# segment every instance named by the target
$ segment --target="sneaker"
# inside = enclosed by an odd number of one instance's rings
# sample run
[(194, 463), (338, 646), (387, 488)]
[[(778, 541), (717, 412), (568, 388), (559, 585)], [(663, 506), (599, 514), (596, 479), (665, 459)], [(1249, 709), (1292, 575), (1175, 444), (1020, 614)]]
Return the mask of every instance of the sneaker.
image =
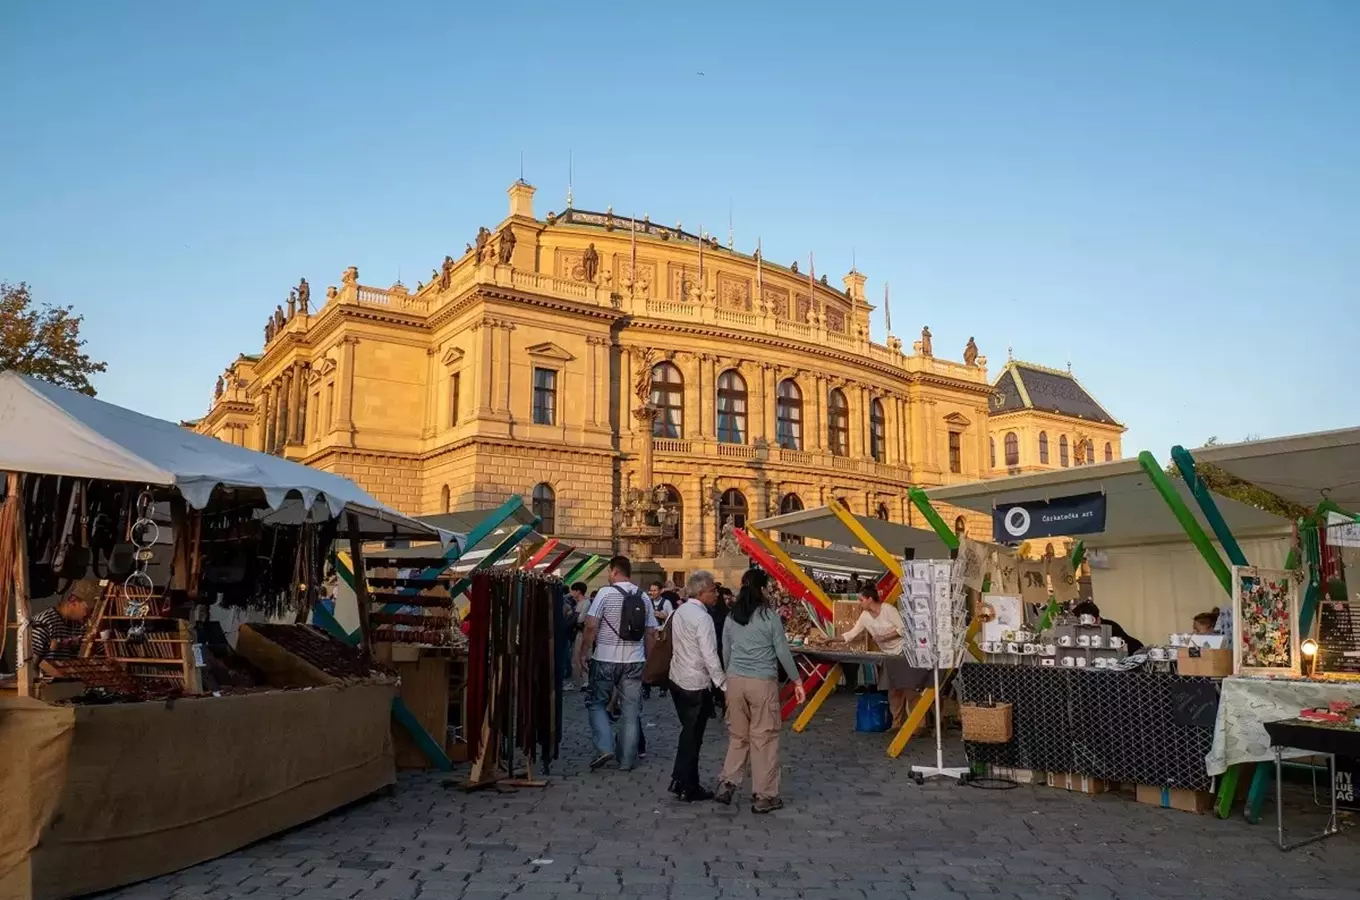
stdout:
[(770, 798), (760, 797), (756, 797), (753, 801), (751, 807), (751, 812), (758, 814), (766, 814), (782, 808), (784, 805), (781, 799), (777, 797)]
[(695, 786), (679, 794), (678, 797), (682, 802), (705, 802), (714, 798), (714, 792), (700, 786)]
[(724, 782), (719, 784), (718, 788), (712, 799), (716, 802), (725, 805), (730, 805), (732, 801), (735, 791), (735, 786), (729, 783)]
[(615, 759), (615, 754), (611, 752), (605, 752), (599, 754), (591, 760), (589, 767), (591, 771), (597, 770), (614, 761)]

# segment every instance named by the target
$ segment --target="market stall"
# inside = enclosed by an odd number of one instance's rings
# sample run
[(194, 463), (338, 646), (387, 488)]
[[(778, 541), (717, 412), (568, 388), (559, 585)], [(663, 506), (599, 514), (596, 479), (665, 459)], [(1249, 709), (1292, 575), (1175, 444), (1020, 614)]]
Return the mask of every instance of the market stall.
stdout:
[[(333, 541), (342, 540), (361, 558), (363, 540), (423, 539), (443, 543), (450, 537), (383, 506), (348, 480), (246, 449), (13, 373), (0, 373), (0, 472), (6, 473), (0, 519), (0, 615), (15, 671), (0, 678), (0, 898), (64, 898), (130, 883), (209, 859), (352, 802), (395, 781), (389, 723), (396, 679), (372, 661), (367, 625), (356, 649), (301, 623), (320, 595), (325, 558)], [(216, 619), (224, 607), (263, 621), (241, 626), (234, 648)]]
[[(1194, 616), (1231, 605), (1220, 576), (1219, 545), (1207, 538), (1208, 518), (1195, 510), (1191, 488), (1136, 459), (929, 490), (929, 499), (992, 514), (997, 538), (1036, 547), (1077, 536), (1083, 541), (1095, 605), (1081, 615), (1062, 615), (1055, 607), (1033, 602), (1061, 589), (1058, 568), (1037, 569), (1037, 597), (1027, 596), (1025, 573), (1043, 562), (1014, 558), (1002, 547), (994, 557), (1005, 570), (1014, 566), (1021, 578), (1002, 576), (992, 583), (1009, 582), (981, 598), (988, 615), (980, 638), (985, 662), (964, 664), (959, 675), (967, 704), (1009, 703), (1012, 737), (995, 743), (966, 741), (970, 761), (1006, 768), (1079, 776), (1091, 791), (1115, 782), (1146, 786), (1150, 792), (1193, 791), (1180, 805), (1204, 809), (1214, 773), (1204, 764), (1214, 737), (1220, 679), (1233, 671), (1227, 635), (1189, 635)], [(1262, 565), (1281, 566), (1288, 552), (1291, 532), (1288, 520), (1224, 497), (1215, 497), (1217, 514), (1236, 537), (1238, 547)]]

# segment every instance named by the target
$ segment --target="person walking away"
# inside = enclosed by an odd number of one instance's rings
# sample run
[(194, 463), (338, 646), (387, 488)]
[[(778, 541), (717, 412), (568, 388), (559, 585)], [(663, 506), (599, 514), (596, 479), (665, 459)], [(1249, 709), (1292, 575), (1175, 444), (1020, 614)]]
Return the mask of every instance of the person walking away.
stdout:
[(867, 631), (883, 653), (903, 657), (900, 665), (895, 661), (878, 665), (879, 678), (877, 688), (888, 692), (892, 719), (892, 729), (896, 730), (902, 727), (910, 710), (914, 694), (920, 691), (919, 670), (912, 670), (906, 663), (904, 638), (906, 634), (904, 622), (899, 612), (894, 606), (881, 602), (876, 586), (871, 582), (863, 582), (858, 591), (861, 613), (854, 626), (839, 639), (848, 644)]
[[(589, 767), (596, 770), (616, 760), (622, 770), (629, 771), (635, 767), (639, 751), (642, 672), (646, 656), (655, 645), (657, 624), (651, 605), (631, 579), (631, 561), (620, 554), (609, 561), (609, 585), (599, 590), (588, 612), (578, 657), (582, 657), (588, 648), (593, 648), (589, 669), (586, 703), (597, 752)], [(616, 690), (620, 701), (617, 738), (607, 710)]]
[[(648, 599), (651, 605), (659, 627), (663, 626), (675, 610), (675, 605), (669, 599), (664, 596), (662, 583), (654, 580), (648, 587)], [(643, 691), (643, 699), (648, 701), (651, 697), (651, 685), (644, 684)], [(661, 687), (661, 696), (666, 696), (667, 691), (665, 686)]]
[(571, 604), (572, 614), (567, 624), (571, 634), (570, 653), (566, 661), (570, 676), (570, 683), (564, 686), (564, 690), (582, 690), (585, 683), (584, 674), (579, 663), (581, 656), (578, 645), (583, 640), (582, 635), (585, 620), (591, 600), (587, 598), (587, 585), (583, 582), (576, 582), (570, 586), (568, 597)]
[[(718, 583), (715, 588), (717, 601), (708, 610), (713, 620), (717, 644), (721, 648), (724, 624), (728, 616), (733, 596), (731, 590)], [(714, 695), (715, 708), (710, 716), (715, 719), (721, 711), (725, 711), (725, 693), (719, 692)]]
[(688, 577), (685, 590), (688, 597), (675, 612), (669, 624), (672, 655), (669, 668), (672, 697), (681, 728), (669, 791), (685, 802), (705, 801), (714, 798), (713, 792), (702, 787), (699, 780), (699, 756), (707, 723), (713, 712), (713, 694), (710, 688), (720, 691), (725, 688), (726, 680), (718, 655), (716, 634), (709, 610), (717, 601), (717, 590), (712, 572), (697, 570)]
[(797, 704), (805, 701), (804, 686), (790, 652), (780, 617), (764, 603), (763, 590), (768, 579), (763, 571), (752, 569), (743, 576), (741, 588), (722, 631), (723, 660), (727, 676), (726, 708), (729, 742), (715, 801), (729, 805), (741, 783), (746, 762), (750, 759), (753, 784), (752, 812), (769, 813), (784, 806), (779, 794), (778, 740), (782, 728), (777, 666), (782, 665), (793, 682)]

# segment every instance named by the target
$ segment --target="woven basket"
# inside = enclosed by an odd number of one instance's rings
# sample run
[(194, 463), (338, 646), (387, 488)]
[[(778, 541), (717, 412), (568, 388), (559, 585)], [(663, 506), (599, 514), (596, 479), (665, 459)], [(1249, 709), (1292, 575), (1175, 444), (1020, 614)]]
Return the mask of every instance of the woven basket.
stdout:
[(994, 744), (1008, 743), (1012, 738), (1012, 704), (1007, 703), (985, 704), (962, 704), (961, 709), (963, 739), (968, 742)]

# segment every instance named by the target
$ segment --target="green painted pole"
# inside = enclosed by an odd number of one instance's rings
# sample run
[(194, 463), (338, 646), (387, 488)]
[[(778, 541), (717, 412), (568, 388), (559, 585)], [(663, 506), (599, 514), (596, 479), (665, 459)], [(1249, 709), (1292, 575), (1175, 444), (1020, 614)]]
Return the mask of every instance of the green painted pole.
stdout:
[(1074, 571), (1079, 568), (1084, 560), (1085, 554), (1085, 546), (1083, 541), (1079, 539), (1074, 546), (1070, 557), (1070, 561)]
[(925, 492), (919, 488), (913, 487), (908, 490), (908, 496), (911, 501), (922, 514), (935, 532), (950, 550), (957, 550), (959, 546), (958, 536), (946, 524), (934, 508)]
[(579, 580), (583, 580), (588, 582), (596, 576), (609, 562), (608, 558), (596, 557), (594, 561), (589, 567)]
[(533, 522), (523, 524), (499, 543), (468, 572), (461, 577), (450, 589), (450, 596), (455, 598), (468, 589), (475, 574), (492, 566), (505, 556), (537, 527), (541, 520), (536, 515)]
[(1172, 459), (1223, 550), (1233, 565), (1242, 566), (1249, 565), (1241, 548), (1222, 516), (1210, 490), (1197, 473), (1193, 456), (1181, 446), (1177, 445), (1171, 449)]
[(1232, 597), (1232, 579), (1230, 571), (1160, 465), (1150, 452), (1142, 451), (1138, 457), (1140, 465), (1179, 523), (1187, 536), (1196, 547), (1227, 594)]
[(582, 580), (579, 575), (599, 557), (596, 555), (589, 555), (578, 561), (568, 573), (563, 576), (563, 581), (570, 585), (573, 582)]

